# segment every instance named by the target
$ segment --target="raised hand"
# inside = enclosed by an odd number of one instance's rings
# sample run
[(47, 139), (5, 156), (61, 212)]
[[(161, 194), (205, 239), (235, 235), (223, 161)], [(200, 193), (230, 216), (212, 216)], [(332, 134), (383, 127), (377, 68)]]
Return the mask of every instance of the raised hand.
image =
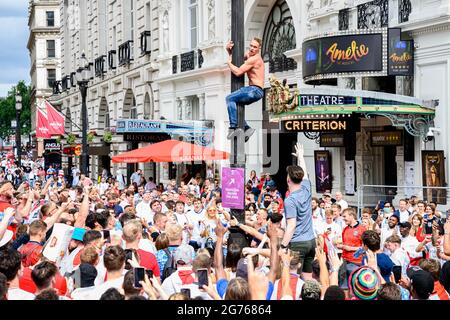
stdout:
[(295, 153), (292, 153), (293, 156), (297, 157), (297, 159), (303, 158), (304, 154), (304, 149), (303, 144), (302, 144), (298, 142), (295, 146)]

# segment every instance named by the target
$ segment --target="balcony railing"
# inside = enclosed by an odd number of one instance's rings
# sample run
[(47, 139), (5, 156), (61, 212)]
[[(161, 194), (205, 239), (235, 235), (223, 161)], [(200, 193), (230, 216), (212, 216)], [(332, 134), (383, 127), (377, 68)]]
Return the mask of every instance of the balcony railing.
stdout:
[(202, 50), (198, 49), (197, 51), (192, 51), (180, 54), (179, 56), (173, 56), (172, 59), (172, 68), (173, 74), (179, 73), (178, 72), (178, 64), (180, 64), (180, 72), (192, 71), (193, 70), (202, 68), (202, 67), (204, 60), (202, 53)]
[(62, 92), (63, 92), (69, 89), (70, 87), (70, 76), (63, 76), (61, 82), (61, 86)]
[(62, 91), (62, 81), (60, 80), (56, 80), (58, 81), (54, 81), (53, 84), (52, 88), (53, 90), (53, 94), (60, 94)]
[(95, 76), (97, 77), (101, 77), (105, 72), (106, 74), (106, 65), (105, 67), (106, 61), (106, 56), (104, 55), (102, 55), (95, 59)]
[(108, 53), (108, 65), (110, 70), (112, 70), (116, 69), (117, 65), (116, 60), (116, 50), (110, 50)]
[(129, 63), (134, 60), (133, 57), (133, 40), (129, 40), (119, 46), (119, 51), (118, 55), (119, 61), (119, 66), (121, 66)]
[(76, 72), (71, 72), (70, 75), (70, 79), (71, 87), (76, 87), (77, 83), (76, 82)]
[(151, 53), (151, 32), (149, 31), (143, 31), (141, 34), (140, 39), (140, 43), (141, 55), (143, 55)]
[(411, 14), (412, 10), (412, 5), (410, 0), (398, 0), (398, 9), (399, 15), (398, 20), (399, 18), (399, 23), (403, 23), (409, 21), (409, 15)]

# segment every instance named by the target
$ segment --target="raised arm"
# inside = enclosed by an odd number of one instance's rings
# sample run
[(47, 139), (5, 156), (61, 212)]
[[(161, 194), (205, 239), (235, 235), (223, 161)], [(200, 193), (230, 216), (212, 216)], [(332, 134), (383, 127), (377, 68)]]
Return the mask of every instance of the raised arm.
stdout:
[(304, 179), (308, 179), (308, 175), (306, 165), (304, 158), (304, 148), (302, 144), (301, 143), (297, 143), (295, 147), (296, 152), (291, 154), (297, 157), (297, 162), (298, 166), (300, 166), (304, 172)]
[(217, 279), (218, 280), (227, 278), (226, 275), (223, 265), (223, 252), (222, 248), (223, 244), (223, 237), (227, 230), (218, 220), (216, 229), (215, 230), (217, 237), (214, 254), (214, 263), (215, 271)]
[(0, 240), (2, 239), (7, 229), (9, 220), (14, 216), (15, 212), (16, 211), (12, 208), (7, 208), (4, 213), (4, 215), (3, 219), (0, 223)]
[(45, 222), (47, 225), (47, 231), (57, 222), (63, 212), (65, 212), (69, 204), (69, 203), (72, 200), (68, 200), (70, 201), (65, 203), (64, 202), (61, 206), (52, 216), (47, 218), (45, 221)]
[(278, 239), (276, 226), (273, 223), (269, 222), (268, 225), (267, 234), (270, 240), (270, 270), (268, 274), (268, 279), (273, 283), (275, 282), (276, 278), (277, 270), (279, 265), (278, 244)]
[(83, 200), (80, 207), (78, 219), (75, 222), (74, 227), (77, 227), (84, 228), (86, 219), (89, 213), (89, 188), (85, 186), (84, 191), (84, 195)]
[(245, 225), (241, 223), (240, 224), (234, 216), (233, 218), (230, 222), (230, 225), (233, 226), (237, 226), (242, 230), (248, 234), (261, 241), (262, 240), (264, 235), (256, 230), (256, 229), (250, 226)]

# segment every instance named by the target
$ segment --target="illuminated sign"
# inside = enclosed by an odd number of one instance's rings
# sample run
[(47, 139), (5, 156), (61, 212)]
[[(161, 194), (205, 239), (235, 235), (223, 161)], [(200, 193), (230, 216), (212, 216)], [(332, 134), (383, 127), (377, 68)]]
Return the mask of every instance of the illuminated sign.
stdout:
[(414, 47), (414, 43), (413, 40), (401, 40), (401, 30), (398, 28), (394, 28), (389, 30), (389, 48), (388, 69), (389, 75), (398, 76), (412, 76), (414, 73), (414, 55), (413, 51)]
[(320, 136), (320, 147), (344, 147), (344, 135), (342, 134), (322, 133)]
[(309, 40), (303, 43), (303, 56), (305, 57), (303, 61), (303, 76), (307, 82), (310, 77), (318, 75), (375, 71), (383, 72), (383, 46), (384, 38), (381, 32), (377, 33), (359, 34), (357, 30), (353, 35), (340, 35)]
[(346, 131), (348, 128), (348, 122), (345, 120), (341, 120), (327, 119), (323, 120), (311, 119), (307, 119), (303, 120), (289, 120), (283, 122), (283, 128), (285, 132), (327, 132)]
[(61, 144), (56, 141), (58, 140), (54, 139), (45, 139), (44, 142), (44, 147), (45, 151), (61, 151)]
[(403, 145), (403, 131), (372, 131), (371, 134), (371, 145), (374, 146), (399, 146)]

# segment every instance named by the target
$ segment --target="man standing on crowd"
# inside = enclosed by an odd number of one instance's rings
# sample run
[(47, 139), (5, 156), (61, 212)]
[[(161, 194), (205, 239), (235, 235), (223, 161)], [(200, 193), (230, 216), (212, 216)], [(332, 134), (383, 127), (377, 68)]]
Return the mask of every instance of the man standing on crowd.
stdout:
[(287, 183), (289, 188), (290, 194), (285, 203), (285, 215), (287, 227), (280, 247), (285, 249), (289, 246), (292, 251), (299, 253), (300, 261), (301, 265), (298, 273), (302, 275), (304, 280), (312, 279), (312, 263), (314, 259), (316, 243), (313, 228), (311, 202), (311, 183), (308, 178), (305, 161), (303, 156), (304, 152), (303, 145), (297, 143), (296, 148), (296, 155), (299, 166), (291, 166), (287, 167)]
[[(230, 124), (228, 138), (231, 139), (234, 132), (238, 125), (237, 113), (237, 104), (249, 105), (261, 99), (264, 95), (263, 86), (264, 88), (264, 79), (265, 69), (264, 62), (260, 54), (262, 42), (260, 38), (254, 38), (250, 44), (250, 50), (246, 53), (244, 58), (245, 62), (241, 67), (235, 66), (232, 62), (232, 52), (234, 43), (230, 41), (227, 45), (226, 48), (229, 54), (228, 65), (231, 71), (235, 76), (240, 77), (247, 73), (249, 80), (249, 86), (246, 86), (228, 95), (226, 99)], [(251, 135), (254, 133), (255, 129), (251, 128), (245, 121), (245, 141), (247, 142)]]

